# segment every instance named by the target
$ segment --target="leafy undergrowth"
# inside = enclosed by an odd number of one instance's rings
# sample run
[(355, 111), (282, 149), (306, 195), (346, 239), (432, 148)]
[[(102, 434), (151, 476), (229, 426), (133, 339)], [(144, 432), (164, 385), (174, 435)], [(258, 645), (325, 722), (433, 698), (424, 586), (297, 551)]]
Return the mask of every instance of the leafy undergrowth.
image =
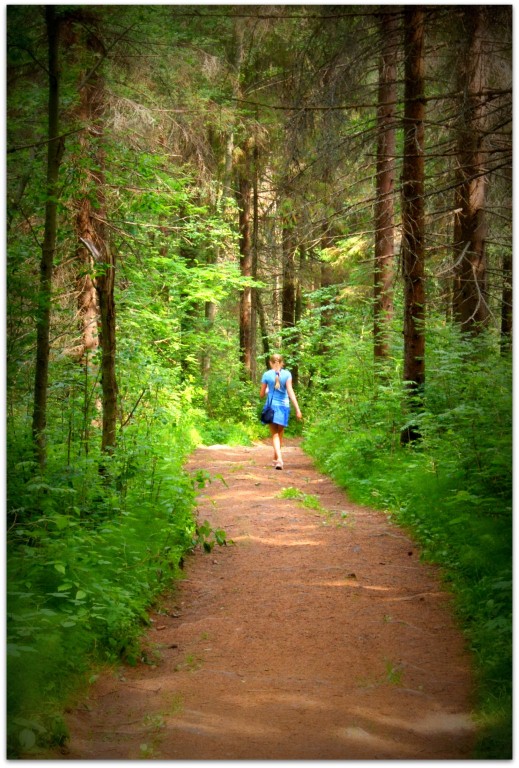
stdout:
[[(485, 339), (464, 340), (441, 337), (431, 342), (428, 389), (420, 410), (411, 417), (423, 437), (413, 447), (400, 445), (400, 431), (405, 425), (401, 387), (396, 377), (370, 390), (348, 395), (348, 379), (352, 377), (345, 362), (333, 390), (346, 392), (348, 396), (332, 400), (308, 429), (304, 446), (324, 471), (349, 492), (350, 499), (386, 511), (397, 523), (407, 528), (421, 547), (422, 558), (441, 565), (445, 584), (453, 592), (461, 626), (474, 659), (478, 696), (476, 716), (480, 735), (475, 756), (482, 759), (507, 759), (511, 758), (512, 714), (512, 483), (511, 362), (496, 355)], [(364, 372), (371, 363), (366, 359)]]
[(181, 468), (189, 443), (157, 429), (152, 437), (132, 439), (129, 431), (126, 446), (98, 472), (100, 457), (92, 454), (66, 471), (50, 461), (44, 477), (37, 474), (31, 461), (12, 462), (9, 485), (10, 523), (8, 534), (7, 665), (8, 756), (30, 755), (31, 748), (64, 743), (68, 736), (61, 714), (66, 697), (78, 685), (84, 685), (93, 663), (100, 661), (136, 663), (140, 652), (139, 638), (148, 621), (147, 611), (158, 594), (178, 576), (184, 554), (200, 542), (197, 531), (194, 482)]

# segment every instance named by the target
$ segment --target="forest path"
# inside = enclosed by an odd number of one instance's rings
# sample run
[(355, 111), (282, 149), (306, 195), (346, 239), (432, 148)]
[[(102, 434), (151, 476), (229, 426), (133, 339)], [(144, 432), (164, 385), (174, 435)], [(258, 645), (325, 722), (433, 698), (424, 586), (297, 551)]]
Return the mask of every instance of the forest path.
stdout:
[[(88, 699), (68, 714), (71, 739), (66, 759), (309, 759), (469, 759), (475, 734), (469, 713), (472, 687), (470, 661), (452, 616), (448, 595), (441, 589), (437, 569), (419, 562), (419, 552), (407, 536), (378, 512), (350, 503), (343, 492), (317, 471), (294, 439), (284, 447), (285, 471), (275, 471), (271, 464), (271, 449), (267, 443), (245, 448), (221, 446), (197, 449), (188, 465), (189, 471), (206, 470), (213, 478), (199, 496), (199, 518), (224, 529), (236, 546), (216, 547), (210, 555), (198, 552), (187, 560), (184, 579), (155, 615), (147, 639), (149, 656), (159, 655), (156, 665), (142, 664), (102, 675), (92, 687)], [(325, 512), (303, 507), (299, 500), (278, 497), (287, 486), (317, 497)]]

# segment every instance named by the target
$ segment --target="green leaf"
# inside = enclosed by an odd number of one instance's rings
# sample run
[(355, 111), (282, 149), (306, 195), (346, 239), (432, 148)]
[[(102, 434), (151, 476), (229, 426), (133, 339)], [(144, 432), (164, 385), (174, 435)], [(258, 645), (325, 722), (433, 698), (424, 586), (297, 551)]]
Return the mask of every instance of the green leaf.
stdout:
[(53, 515), (52, 520), (56, 525), (58, 530), (62, 530), (70, 525), (70, 519), (68, 516), (60, 515)]
[(36, 742), (36, 737), (33, 731), (25, 728), (19, 733), (19, 742), (23, 749), (30, 749), (35, 746)]
[(19, 645), (12, 643), (8, 643), (6, 647), (7, 655), (11, 656), (16, 658), (20, 656), (22, 652), (28, 652), (35, 653), (36, 649), (30, 646)]
[(220, 546), (225, 546), (227, 543), (225, 530), (221, 529), (216, 529), (214, 533), (216, 541)]

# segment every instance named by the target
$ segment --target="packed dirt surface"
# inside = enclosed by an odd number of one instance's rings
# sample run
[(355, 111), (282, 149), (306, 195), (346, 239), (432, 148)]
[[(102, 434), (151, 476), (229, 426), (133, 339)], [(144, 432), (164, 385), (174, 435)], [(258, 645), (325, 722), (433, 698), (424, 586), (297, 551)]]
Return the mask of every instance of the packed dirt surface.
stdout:
[[(419, 561), (419, 551), (406, 534), (381, 513), (349, 503), (345, 494), (315, 468), (294, 439), (284, 447), (285, 470), (274, 470), (269, 443), (245, 447), (214, 446), (197, 450), (189, 462), (188, 471), (206, 470), (213, 479), (199, 495), (199, 519), (224, 530), (234, 544), (187, 558), (184, 579), (155, 614), (146, 640), (147, 662), (104, 673), (68, 717), (71, 739), (66, 753), (59, 759), (260, 760), (470, 759), (475, 732), (471, 716), (472, 675), (460, 630), (456, 628), (448, 595), (440, 586), (438, 570)], [(282, 491), (287, 488), (299, 491), (299, 498), (283, 498)]]

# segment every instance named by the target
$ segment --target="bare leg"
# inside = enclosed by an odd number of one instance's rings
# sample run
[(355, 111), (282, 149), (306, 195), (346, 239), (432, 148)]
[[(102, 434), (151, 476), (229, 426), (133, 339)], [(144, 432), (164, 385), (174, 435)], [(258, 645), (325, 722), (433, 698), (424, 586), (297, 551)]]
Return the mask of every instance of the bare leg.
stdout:
[(269, 426), (270, 428), (274, 453), (274, 460), (282, 465), (282, 452), (281, 454), (283, 435), (284, 431), (284, 427), (276, 424), (270, 424)]

